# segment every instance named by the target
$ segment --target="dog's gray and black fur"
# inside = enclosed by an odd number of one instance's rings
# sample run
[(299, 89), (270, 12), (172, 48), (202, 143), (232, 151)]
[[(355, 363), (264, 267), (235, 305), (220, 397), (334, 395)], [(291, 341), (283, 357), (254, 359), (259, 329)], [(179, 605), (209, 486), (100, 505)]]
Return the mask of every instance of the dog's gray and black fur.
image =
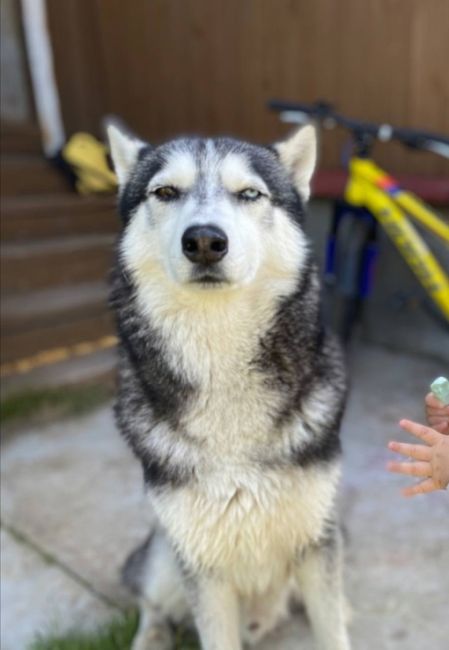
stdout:
[(129, 138), (110, 126), (111, 150), (120, 185), (119, 208), (123, 223), (112, 281), (111, 301), (115, 311), (120, 342), (119, 389), (116, 411), (119, 427), (142, 464), (149, 495), (158, 523), (150, 538), (128, 562), (126, 576), (140, 590), (141, 620), (133, 650), (168, 650), (171, 646), (170, 621), (178, 622), (193, 614), (204, 650), (239, 650), (243, 641), (256, 642), (286, 614), (290, 598), (300, 589), (318, 642), (323, 650), (349, 650), (341, 582), (341, 549), (334, 503), (339, 471), (340, 444), (338, 434), (345, 396), (345, 376), (339, 347), (322, 326), (317, 271), (302, 228), (303, 211), (315, 162), (316, 137), (313, 127), (304, 127), (287, 141), (268, 148), (228, 139), (180, 139), (156, 148)]

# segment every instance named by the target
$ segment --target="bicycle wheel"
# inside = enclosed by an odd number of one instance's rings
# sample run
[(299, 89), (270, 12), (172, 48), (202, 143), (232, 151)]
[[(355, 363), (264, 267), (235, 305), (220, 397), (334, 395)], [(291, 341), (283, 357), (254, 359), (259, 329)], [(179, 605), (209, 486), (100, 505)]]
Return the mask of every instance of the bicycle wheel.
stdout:
[(360, 317), (364, 301), (371, 291), (373, 270), (377, 256), (377, 225), (375, 219), (367, 210), (355, 208), (343, 201), (336, 201), (331, 227), (327, 242), (326, 263), (324, 277), (324, 289), (325, 319), (330, 326), (338, 335), (345, 345), (349, 344), (355, 325)]

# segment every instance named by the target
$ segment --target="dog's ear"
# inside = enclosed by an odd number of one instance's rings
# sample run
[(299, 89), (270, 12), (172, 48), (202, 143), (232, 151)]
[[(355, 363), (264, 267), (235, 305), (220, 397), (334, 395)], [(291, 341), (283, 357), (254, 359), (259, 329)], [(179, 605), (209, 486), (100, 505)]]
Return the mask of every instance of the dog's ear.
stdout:
[(275, 144), (274, 146), (278, 153), (281, 161), (291, 177), (296, 188), (304, 201), (307, 201), (310, 195), (310, 182), (315, 168), (317, 157), (317, 132), (315, 127), (309, 124), (300, 128), (291, 136), (287, 140)]
[(135, 137), (131, 137), (121, 130), (114, 123), (109, 123), (107, 127), (107, 132), (111, 156), (115, 172), (120, 186), (126, 182), (127, 178), (137, 159), (140, 150), (148, 145)]

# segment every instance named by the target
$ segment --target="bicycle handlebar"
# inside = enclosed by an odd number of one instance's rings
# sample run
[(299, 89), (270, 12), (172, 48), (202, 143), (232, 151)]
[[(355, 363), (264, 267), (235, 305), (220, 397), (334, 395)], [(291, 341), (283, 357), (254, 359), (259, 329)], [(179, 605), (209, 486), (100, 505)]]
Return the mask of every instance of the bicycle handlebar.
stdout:
[(388, 124), (378, 124), (347, 118), (333, 110), (332, 104), (322, 101), (318, 101), (310, 105), (293, 102), (289, 102), (278, 100), (272, 100), (268, 102), (269, 108), (281, 113), (281, 120), (288, 122), (301, 123), (310, 119), (314, 119), (331, 128), (338, 125), (352, 132), (356, 139), (362, 141), (367, 138), (385, 141), (397, 140), (409, 148), (426, 149), (443, 156), (449, 158), (449, 137), (430, 132), (405, 128), (398, 128)]

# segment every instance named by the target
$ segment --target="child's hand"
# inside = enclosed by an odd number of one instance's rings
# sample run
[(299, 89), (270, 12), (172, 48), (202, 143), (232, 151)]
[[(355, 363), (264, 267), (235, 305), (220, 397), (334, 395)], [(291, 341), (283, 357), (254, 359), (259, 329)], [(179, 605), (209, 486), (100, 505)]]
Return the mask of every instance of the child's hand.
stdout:
[(425, 400), (426, 410), (426, 415), (429, 425), (441, 433), (449, 434), (449, 405), (445, 406), (431, 393), (427, 393)]
[(424, 478), (424, 480), (417, 484), (402, 490), (403, 496), (413, 496), (417, 494), (427, 493), (446, 488), (449, 483), (449, 437), (432, 428), (407, 420), (400, 420), (401, 428), (424, 441), (426, 445), (408, 444), (391, 441), (388, 446), (391, 450), (413, 459), (417, 462), (389, 462), (387, 466), (388, 471)]

